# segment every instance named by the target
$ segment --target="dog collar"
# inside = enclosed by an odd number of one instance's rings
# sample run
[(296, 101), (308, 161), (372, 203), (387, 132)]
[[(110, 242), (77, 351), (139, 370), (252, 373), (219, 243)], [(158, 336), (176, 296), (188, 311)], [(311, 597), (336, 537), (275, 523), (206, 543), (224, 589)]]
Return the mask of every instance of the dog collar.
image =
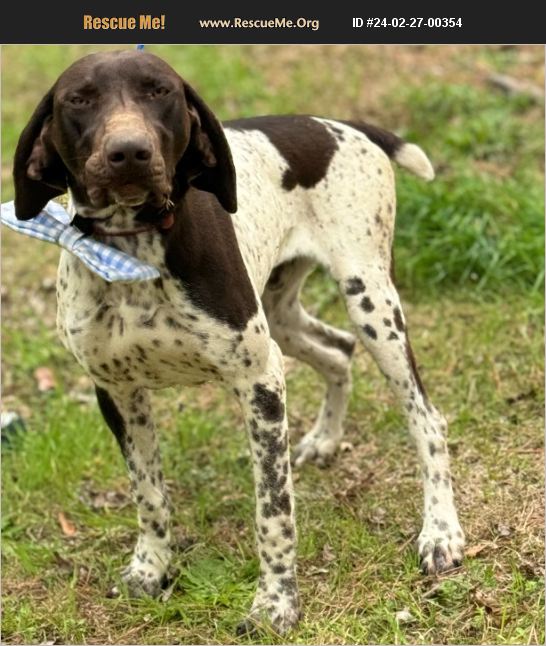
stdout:
[[(102, 237), (127, 237), (153, 231), (158, 229), (163, 230), (168, 230), (174, 225), (174, 212), (168, 212), (158, 223), (147, 223), (140, 227), (128, 230), (110, 231), (103, 228), (97, 225), (96, 221), (93, 222), (92, 233), (94, 235)], [(80, 221), (74, 222), (75, 218), (74, 218), (73, 222), (77, 227)], [(76, 217), (81, 218), (81, 216), (77, 216)]]
[(92, 235), (100, 237), (128, 237), (154, 231), (161, 230), (165, 231), (171, 228), (174, 223), (174, 214), (172, 211), (167, 213), (158, 222), (144, 222), (141, 226), (130, 229), (116, 230), (109, 230), (104, 228), (99, 225), (100, 220), (89, 217), (85, 217), (77, 214), (72, 218), (71, 224), (87, 235)]

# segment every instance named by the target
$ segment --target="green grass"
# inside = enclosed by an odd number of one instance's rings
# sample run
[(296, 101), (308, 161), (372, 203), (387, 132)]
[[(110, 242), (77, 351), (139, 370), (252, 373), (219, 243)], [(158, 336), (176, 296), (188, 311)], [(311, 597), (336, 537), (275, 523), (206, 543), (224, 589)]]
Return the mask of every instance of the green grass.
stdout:
[[(505, 643), (541, 642), (542, 556), (541, 371), (532, 365), (540, 350), (540, 309), (520, 299), (490, 305), (444, 302), (411, 306), (409, 316), (426, 380), (438, 405), (448, 414), (459, 506), (471, 548), (483, 544), (485, 548), (454, 577), (421, 579), (412, 545), (419, 528), (420, 495), (415, 456), (380, 375), (362, 352), (357, 355), (354, 392), (347, 425), (347, 439), (355, 446), (326, 471), (307, 467), (296, 482), (299, 533), (299, 569), (305, 617), (291, 638), (297, 643), (390, 643), (394, 642)], [(137, 524), (130, 504), (119, 509), (93, 509), (89, 492), (114, 491), (129, 496), (124, 467), (116, 445), (92, 403), (79, 404), (69, 393), (81, 376), (73, 369), (70, 383), (47, 396), (33, 395), (32, 370), (42, 359), (30, 360), (37, 343), (52, 343), (47, 333), (25, 343), (9, 326), (5, 331), (6, 356), (24, 355), (29, 363), (16, 379), (33, 413), (28, 416), (28, 432), (4, 453), (3, 514), (4, 640), (17, 643), (104, 641), (148, 643), (231, 643), (236, 623), (251, 602), (257, 567), (251, 527), (253, 514), (252, 484), (242, 423), (231, 401), (213, 387), (183, 392), (184, 411), (177, 415), (178, 394), (169, 392), (155, 395), (167, 478), (174, 504), (178, 540), (176, 588), (168, 601), (107, 599), (105, 594), (129, 555)], [(292, 368), (288, 387), (291, 428), (297, 437), (308, 428), (321, 398), (319, 381), (306, 367)], [(75, 537), (64, 537), (57, 521), (62, 510), (78, 529)], [(48, 359), (57, 376), (65, 373), (72, 361), (60, 355)], [(394, 615), (406, 607), (414, 618), (412, 624), (398, 626)], [(502, 537), (498, 525), (509, 526), (509, 537)], [(279, 639), (266, 631), (264, 639), (278, 644)], [(335, 307), (330, 319), (343, 316)], [(493, 610), (482, 604), (490, 598)], [(505, 326), (509, 316), (515, 328)], [(91, 395), (90, 386), (79, 390)], [(467, 322), (479, 318), (479, 326)]]
[[(523, 644), (544, 642), (543, 387), (543, 110), (524, 97), (505, 97), (482, 84), (474, 69), (490, 69), (538, 81), (544, 56), (542, 48), (462, 48), (153, 47), (195, 84), (222, 118), (270, 112), (306, 112), (347, 118), (366, 116), (422, 145), (435, 161), (439, 176), (430, 186), (398, 172), (397, 274), (422, 375), (434, 402), (447, 416), (457, 500), (470, 552), (463, 569), (443, 577), (420, 577), (413, 544), (420, 528), (421, 490), (414, 451), (381, 374), (361, 348), (355, 358), (353, 393), (345, 431), (353, 450), (341, 453), (329, 470), (306, 467), (296, 477), (299, 573), (304, 618), (288, 638), (292, 643), (444, 643)], [(24, 416), (28, 430), (3, 447), (2, 566), (3, 643), (235, 643), (234, 628), (251, 604), (258, 567), (252, 530), (253, 488), (242, 421), (233, 400), (214, 386), (153, 394), (166, 474), (173, 502), (176, 545), (173, 594), (166, 600), (110, 599), (107, 592), (128, 560), (137, 529), (122, 458), (95, 405), (92, 385), (56, 340), (53, 281), (58, 250), (3, 231), (3, 406)], [(2, 176), (8, 178), (15, 140), (40, 96), (70, 60), (96, 48), (76, 46), (3, 48)], [(288, 361), (288, 411), (294, 442), (311, 427), (323, 393), (321, 381), (308, 367)], [(334, 285), (318, 270), (305, 288), (307, 309), (334, 324), (347, 327), (347, 319)], [(46, 394), (37, 393), (33, 371), (44, 365), (53, 369), (58, 388)], [(242, 638), (240, 643), (283, 643), (265, 627), (259, 638)], [(58, 522), (61, 511), (76, 526), (76, 535), (65, 537)], [(395, 614), (405, 609), (412, 615), (410, 623), (398, 623)], [(12, 185), (5, 181), (2, 199), (12, 197)]]
[[(535, 104), (528, 98), (499, 96), (486, 89), (434, 82), (423, 88), (410, 88), (396, 93), (397, 100), (403, 105), (413, 106), (406, 124), (406, 136), (422, 144), (435, 161), (439, 170), (437, 179), (425, 192), (416, 180), (408, 177), (399, 183), (399, 202), (402, 206), (399, 216), (396, 247), (403, 270), (403, 284), (413, 288), (425, 283), (437, 286), (473, 287), (485, 296), (491, 292), (502, 293), (507, 289), (530, 289), (542, 292), (544, 285), (544, 219), (538, 215), (544, 213), (544, 190), (539, 178), (542, 170), (544, 143), (544, 124), (542, 120), (528, 121)], [(422, 240), (428, 241), (424, 250)]]

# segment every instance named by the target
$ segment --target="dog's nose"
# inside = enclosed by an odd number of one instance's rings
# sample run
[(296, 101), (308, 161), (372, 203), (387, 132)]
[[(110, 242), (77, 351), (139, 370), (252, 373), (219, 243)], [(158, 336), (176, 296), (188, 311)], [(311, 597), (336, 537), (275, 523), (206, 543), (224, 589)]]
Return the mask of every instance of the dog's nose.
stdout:
[(119, 135), (111, 137), (106, 144), (106, 158), (111, 169), (117, 172), (136, 170), (144, 170), (149, 166), (152, 156), (152, 148), (146, 137), (133, 135), (129, 136)]

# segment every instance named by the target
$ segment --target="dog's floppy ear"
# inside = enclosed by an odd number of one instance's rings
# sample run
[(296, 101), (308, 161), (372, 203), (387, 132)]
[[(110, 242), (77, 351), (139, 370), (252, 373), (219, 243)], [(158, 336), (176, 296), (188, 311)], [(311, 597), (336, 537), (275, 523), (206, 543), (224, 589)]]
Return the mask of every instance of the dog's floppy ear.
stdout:
[(221, 125), (212, 112), (193, 89), (188, 84), (184, 83), (185, 92), (191, 128), (190, 141), (181, 161), (177, 168), (177, 173), (183, 173), (191, 185), (199, 189), (215, 194), (223, 208), (233, 214), (237, 209), (235, 168), (233, 163), (230, 149)]
[(19, 139), (14, 158), (15, 212), (19, 219), (29, 219), (38, 214), (49, 200), (65, 192), (67, 188), (67, 170), (51, 141), (50, 130), (53, 112), (53, 101), (54, 87), (43, 98), (37, 107)]

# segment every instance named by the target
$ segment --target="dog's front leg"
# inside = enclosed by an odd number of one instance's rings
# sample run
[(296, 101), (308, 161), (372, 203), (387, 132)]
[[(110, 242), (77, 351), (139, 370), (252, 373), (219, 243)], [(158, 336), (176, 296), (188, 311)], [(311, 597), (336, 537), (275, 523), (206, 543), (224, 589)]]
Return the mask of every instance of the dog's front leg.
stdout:
[(131, 488), (138, 510), (139, 536), (130, 565), (123, 571), (123, 578), (132, 596), (158, 595), (166, 583), (166, 572), (171, 557), (170, 542), (170, 504), (167, 498), (160, 460), (159, 448), (152, 418), (148, 394), (144, 389), (124, 389), (120, 388), (105, 390), (97, 386), (96, 393), (100, 408), (105, 420), (117, 439), (126, 462), (131, 482)]
[(272, 340), (266, 367), (263, 374), (236, 383), (235, 391), (241, 402), (248, 431), (255, 482), (256, 504), (256, 534), (260, 564), (260, 575), (257, 592), (248, 620), (239, 626), (238, 632), (249, 630), (250, 626), (264, 616), (269, 618), (275, 630), (282, 634), (298, 622), (299, 614), (299, 604), (296, 574), (296, 540), (294, 502), (289, 453), (287, 423), (285, 403), (285, 386), (281, 351)]

